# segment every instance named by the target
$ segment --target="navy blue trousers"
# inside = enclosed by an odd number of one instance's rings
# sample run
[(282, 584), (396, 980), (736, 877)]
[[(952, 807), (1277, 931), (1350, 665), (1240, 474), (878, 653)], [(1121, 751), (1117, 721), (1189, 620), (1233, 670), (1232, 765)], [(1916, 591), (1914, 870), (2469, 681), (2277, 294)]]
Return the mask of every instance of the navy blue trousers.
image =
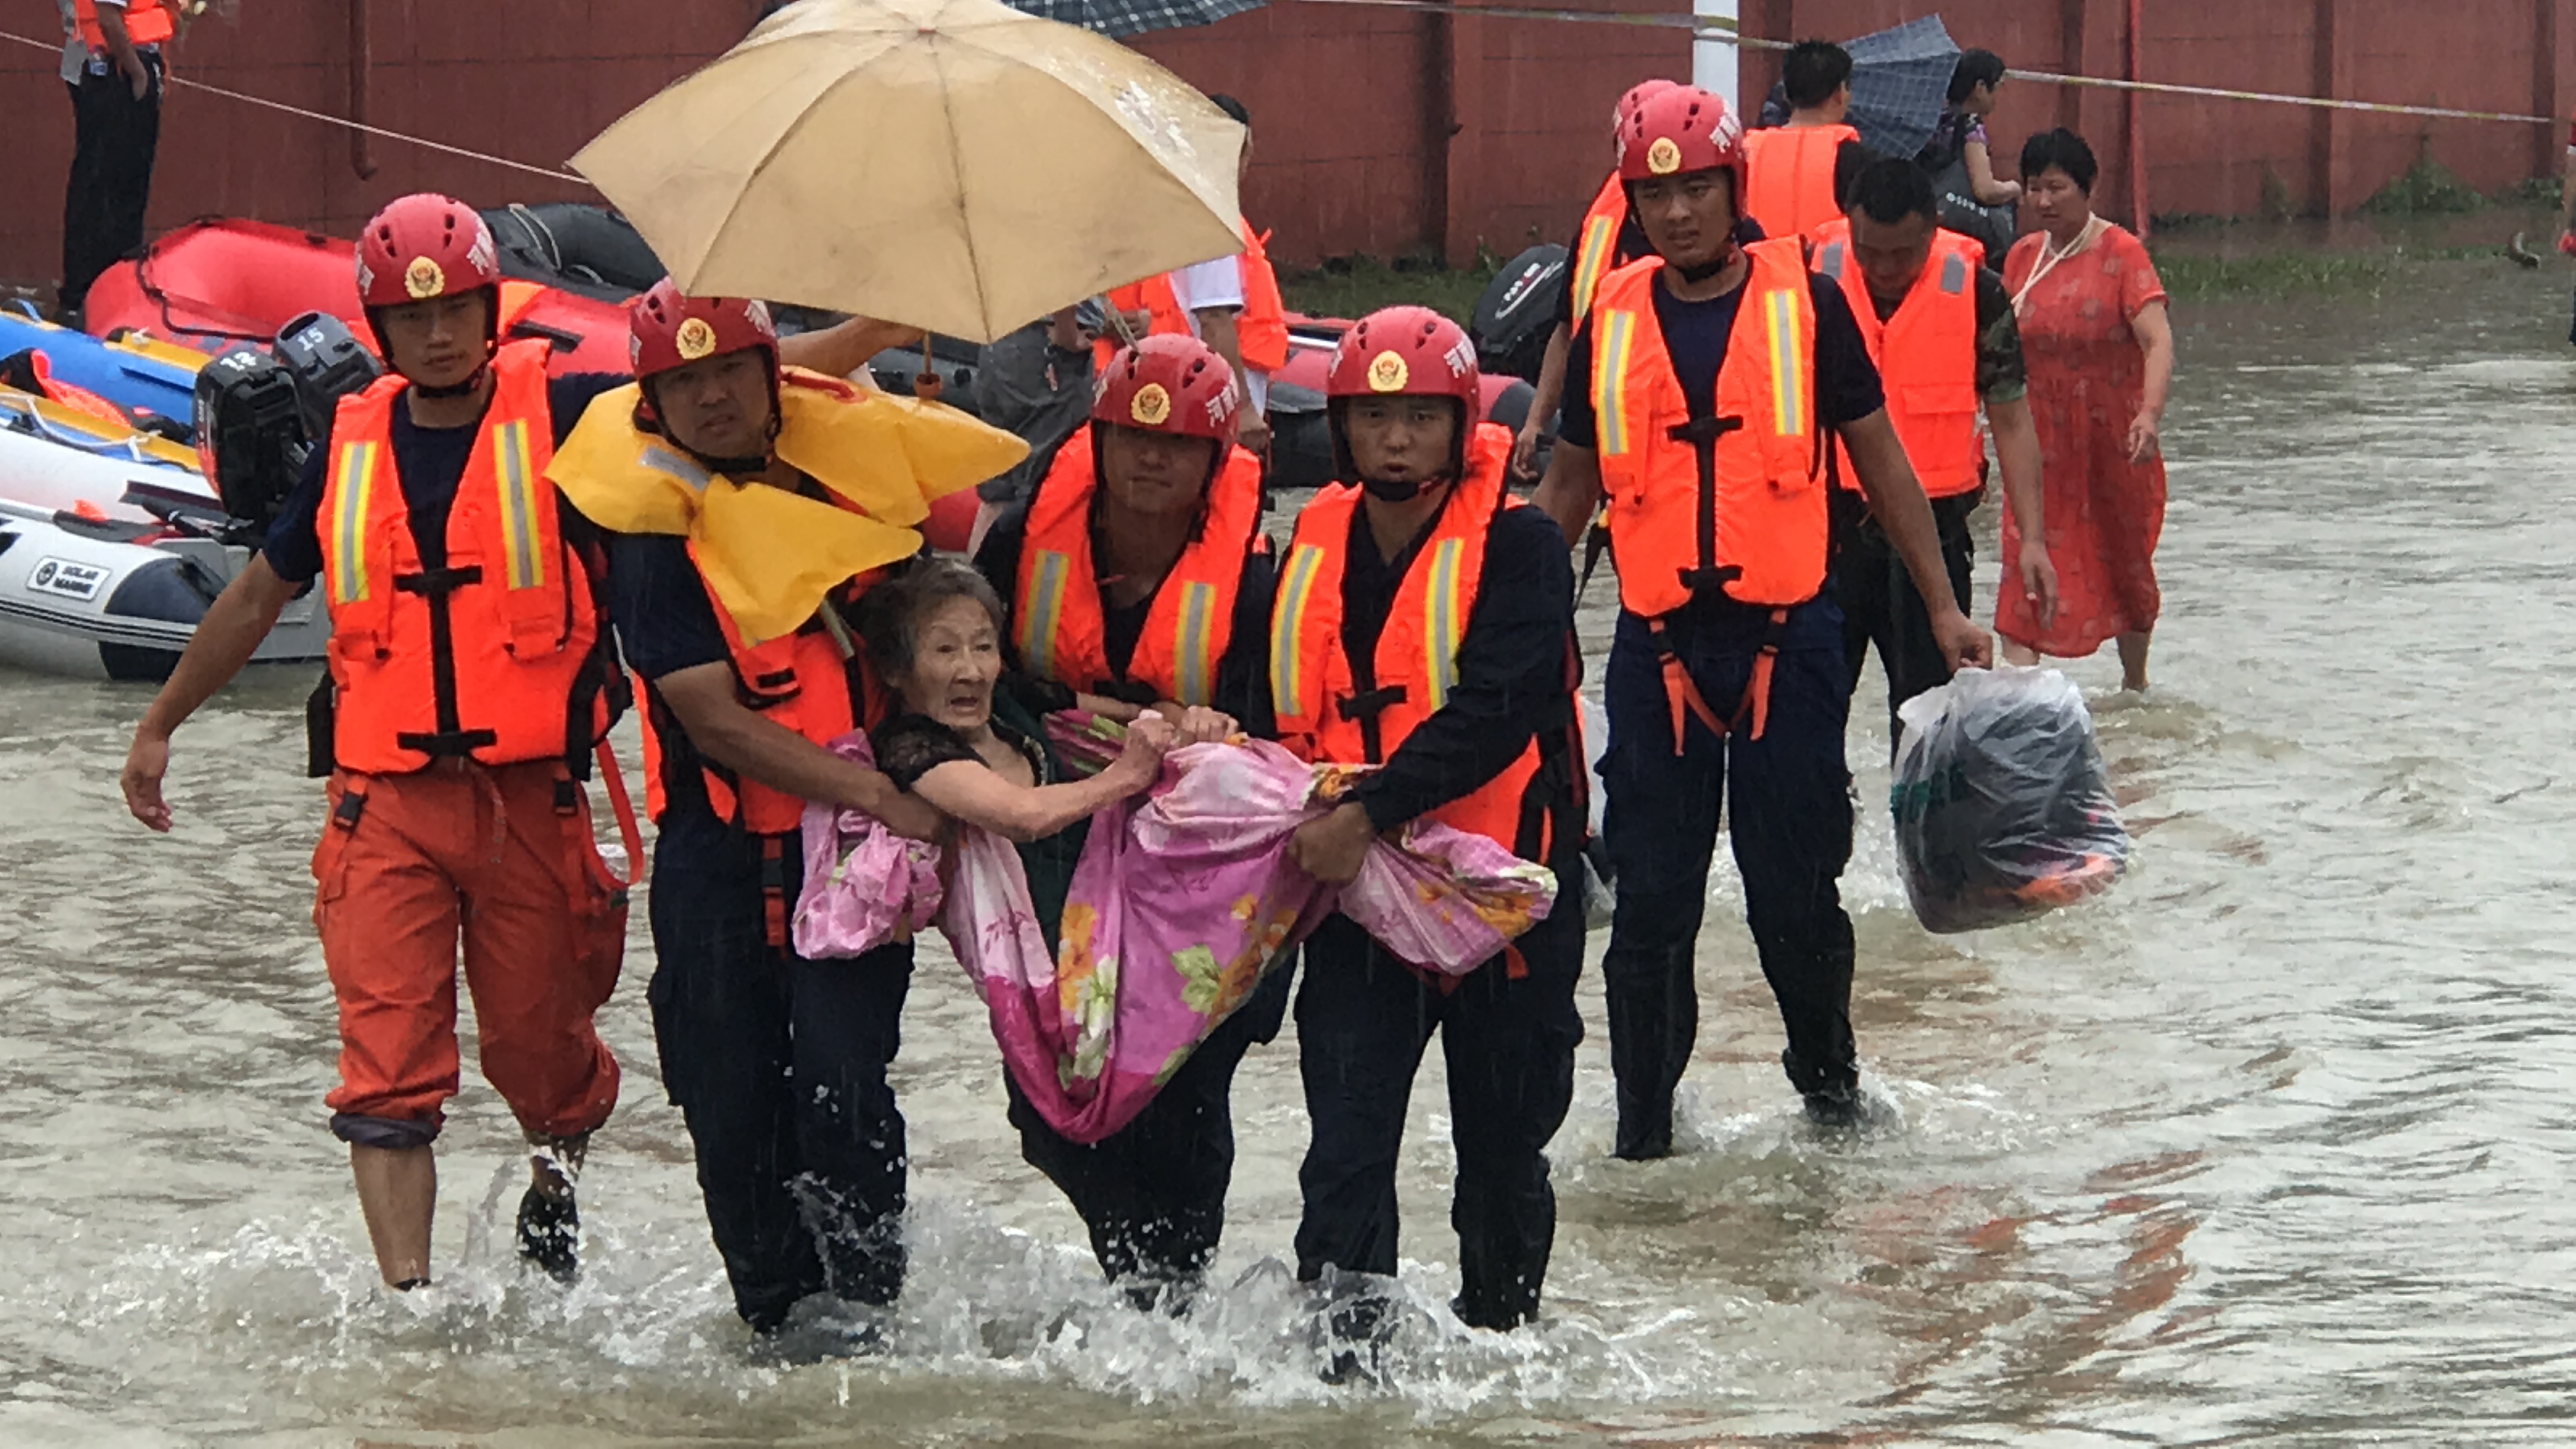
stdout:
[[(1301, 1280), (1315, 1281), (1327, 1267), (1392, 1276), (1398, 1261), (1397, 1169), (1408, 1100), (1422, 1054), (1436, 1030), (1444, 1049), (1456, 1163), (1450, 1222), (1458, 1236), (1462, 1286), (1455, 1309), (1469, 1325), (1506, 1330), (1536, 1315), (1552, 1245), (1556, 1210), (1545, 1149), (1571, 1106), (1574, 1052), (1583, 1032), (1574, 997), (1584, 950), (1580, 882), (1560, 867), (1558, 909), (1516, 942), (1529, 971), (1515, 980), (1500, 956), (1443, 991), (1389, 954), (1345, 916), (1331, 916), (1305, 944), (1304, 981), (1296, 1001), (1302, 1076), (1313, 1136), (1299, 1174), (1304, 1210), (1294, 1240)], [(1336, 1312), (1336, 1329), (1345, 1337), (1366, 1338), (1383, 1306), (1366, 1302)]]
[[(1766, 728), (1757, 741), (1749, 718), (1720, 736), (1686, 711), (1681, 752), (1677, 754), (1659, 654), (1645, 620), (1624, 611), (1618, 619), (1603, 686), (1611, 739), (1600, 770), (1607, 795), (1604, 835), (1616, 876), (1616, 909), (1603, 973), (1619, 1114), (1615, 1151), (1628, 1158), (1662, 1156), (1671, 1150), (1673, 1094), (1693, 1050), (1699, 1020), (1693, 964), (1721, 807), (1729, 806), (1733, 854), (1745, 884), (1749, 925), (1789, 1038), (1782, 1062), (1795, 1088), (1812, 1093), (1856, 1081), (1855, 1048), (1848, 1013), (1854, 942), (1837, 884), (1851, 852), (1853, 822), (1844, 741), (1851, 690), (1841, 610), (1828, 598), (1793, 609), (1780, 634)], [(1673, 615), (1668, 638), (1707, 703), (1724, 721), (1745, 697), (1771, 614), (1742, 606), (1719, 606)]]
[[(900, 1017), (913, 964), (910, 945), (886, 947), (854, 960), (809, 961), (767, 943), (759, 844), (700, 812), (673, 811), (656, 847), (649, 911), (658, 960), (649, 991), (663, 1076), (695, 1145), (698, 1179), (740, 1315), (759, 1331), (775, 1329), (798, 1300), (819, 1292), (882, 1306), (898, 1298), (904, 1274), (905, 1127), (886, 1073), (900, 1045)], [(792, 904), (801, 876), (801, 848), (791, 838), (784, 852), (786, 899)]]

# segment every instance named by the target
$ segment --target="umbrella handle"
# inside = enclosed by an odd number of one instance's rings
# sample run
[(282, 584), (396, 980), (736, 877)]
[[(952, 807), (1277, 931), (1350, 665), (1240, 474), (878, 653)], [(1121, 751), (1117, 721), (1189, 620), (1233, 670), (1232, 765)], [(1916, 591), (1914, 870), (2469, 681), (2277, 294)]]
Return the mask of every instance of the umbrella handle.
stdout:
[(921, 401), (940, 402), (943, 384), (933, 365), (933, 336), (926, 330), (922, 333), (922, 370), (914, 377), (914, 396)]

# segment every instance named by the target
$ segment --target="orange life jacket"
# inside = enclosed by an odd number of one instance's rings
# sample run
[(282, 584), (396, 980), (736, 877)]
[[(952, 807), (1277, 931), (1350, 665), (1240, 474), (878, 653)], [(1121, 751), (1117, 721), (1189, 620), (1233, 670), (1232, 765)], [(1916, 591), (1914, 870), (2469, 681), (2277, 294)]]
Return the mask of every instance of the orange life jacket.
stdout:
[(1859, 132), (1848, 124), (1813, 127), (1775, 127), (1748, 132), (1744, 138), (1747, 178), (1744, 212), (1758, 221), (1771, 239), (1801, 236), (1842, 213), (1834, 185), (1835, 161), (1842, 142), (1859, 140)]
[[(751, 646), (721, 601), (710, 588), (707, 595), (730, 650), (738, 700), (763, 718), (825, 747), (854, 729), (881, 722), (886, 696), (860, 656), (845, 656), (833, 634), (818, 621), (797, 632)], [(805, 801), (722, 767), (700, 754), (698, 760), (709, 805), (717, 817), (754, 835), (777, 836), (801, 831)], [(884, 575), (880, 572), (861, 577), (832, 595), (843, 620), (854, 618), (856, 602)], [(657, 822), (671, 792), (667, 783), (652, 808)], [(654, 758), (668, 759), (655, 740)]]
[(1661, 259), (1647, 258), (1614, 273), (1602, 286), (1591, 319), (1596, 447), (1623, 607), (1650, 620), (1675, 611), (1716, 586), (1741, 603), (1786, 608), (1814, 598), (1824, 581), (1829, 527), (1821, 435), (1814, 393), (1814, 309), (1803, 249), (1792, 237), (1745, 248), (1751, 268), (1715, 390), (1715, 423), (1737, 425), (1715, 438), (1711, 477), (1702, 479), (1700, 449), (1677, 434), (1693, 423), (1653, 306)]
[[(1814, 269), (1840, 284), (1882, 378), (1890, 420), (1927, 496), (1938, 498), (1969, 493), (1982, 485), (1984, 457), (1975, 384), (1977, 316), (1975, 277), (1983, 251), (1977, 242), (1947, 229), (1936, 230), (1927, 264), (1895, 314), (1882, 324), (1859, 268), (1850, 256), (1849, 223), (1844, 219), (1821, 229)], [(1840, 471), (1847, 487), (1859, 487), (1846, 453)]]
[[(1168, 273), (1155, 275), (1111, 290), (1105, 296), (1110, 307), (1122, 312), (1145, 309), (1151, 316), (1146, 335), (1188, 335), (1193, 332), (1189, 316), (1181, 307)], [(1116, 351), (1123, 344), (1115, 325), (1105, 325), (1104, 333), (1095, 343), (1096, 371), (1105, 371)]]
[[(597, 655), (600, 629), (591, 578), (560, 532), (557, 491), (543, 476), (552, 451), (545, 344), (503, 346), (491, 364), (495, 385), (447, 520), (445, 568), (424, 570), (392, 456), (392, 413), (408, 383), (390, 374), (337, 405), (329, 468), (318, 514), (325, 596), (333, 625), (327, 657), (336, 688), (334, 747), (339, 766), (364, 773), (400, 774), (459, 755), (493, 766), (543, 759), (585, 759), (606, 722)], [(579, 708), (584, 728), (570, 729)]]
[[(159, 0), (139, 0), (125, 10), (125, 25), (130, 42), (137, 46), (158, 44), (168, 41), (176, 31), (169, 11)], [(98, 18), (96, 0), (75, 0), (77, 24), (83, 41), (93, 53), (106, 53), (108, 42)]]
[(1265, 252), (1270, 233), (1255, 233), (1247, 219), (1240, 227), (1246, 245), (1241, 261), (1245, 306), (1236, 326), (1240, 359), (1247, 369), (1265, 373), (1274, 372), (1285, 366), (1290, 356), (1290, 340), (1283, 299), (1274, 269)]
[(1092, 550), (1093, 504), (1098, 485), (1091, 426), (1087, 424), (1066, 441), (1031, 499), (1012, 602), (1015, 641), (1022, 665), (1034, 675), (1086, 692), (1115, 693), (1115, 686), (1132, 681), (1152, 687), (1155, 700), (1203, 706), (1213, 702), (1220, 662), (1227, 653), (1242, 573), (1259, 536), (1262, 468), (1256, 455), (1234, 447), (1209, 489), (1203, 525), (1155, 592), (1143, 632), (1123, 674), (1111, 671), (1107, 656), (1105, 615)]
[[(1489, 528), (1501, 509), (1515, 505), (1503, 483), (1513, 435), (1499, 425), (1479, 424), (1469, 450), (1467, 474), (1452, 492), (1406, 574), (1375, 647), (1369, 690), (1361, 691), (1343, 642), (1343, 581), (1349, 542), (1363, 495), (1360, 488), (1339, 484), (1319, 492), (1299, 516), (1275, 605), (1271, 639), (1271, 688), (1283, 745), (1309, 762), (1381, 763), (1444, 704), (1456, 678), (1458, 652), (1478, 594)], [(1527, 859), (1545, 861), (1554, 847), (1555, 814), (1572, 796), (1543, 776), (1541, 744), (1535, 737), (1513, 762), (1483, 786), (1431, 814), (1445, 824), (1484, 835)]]
[(1589, 312), (1601, 282), (1623, 263), (1617, 243), (1630, 213), (1624, 183), (1615, 169), (1600, 189), (1585, 216), (1571, 263), (1573, 268), (1570, 325), (1579, 325)]

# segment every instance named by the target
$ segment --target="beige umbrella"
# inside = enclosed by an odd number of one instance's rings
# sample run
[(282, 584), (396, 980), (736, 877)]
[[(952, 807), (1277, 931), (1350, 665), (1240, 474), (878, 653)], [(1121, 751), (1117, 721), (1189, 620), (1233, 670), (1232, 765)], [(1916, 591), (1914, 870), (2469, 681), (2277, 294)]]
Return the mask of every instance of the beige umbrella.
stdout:
[(1235, 182), (1243, 129), (1184, 82), (1112, 40), (987, 0), (801, 0), (776, 14), (732, 50), (619, 119), (571, 162), (633, 221), (686, 292), (755, 297), (840, 309), (984, 342), (1113, 285), (1241, 250)]

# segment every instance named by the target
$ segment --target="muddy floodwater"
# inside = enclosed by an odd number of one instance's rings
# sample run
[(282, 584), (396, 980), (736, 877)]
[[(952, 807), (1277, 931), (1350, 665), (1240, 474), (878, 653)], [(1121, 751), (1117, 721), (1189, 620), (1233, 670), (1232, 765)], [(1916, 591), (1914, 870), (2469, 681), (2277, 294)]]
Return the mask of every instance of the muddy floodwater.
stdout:
[[(1330, 1389), (1316, 1379), (1312, 1313), (1287, 1264), (1306, 1132), (1290, 1032), (1246, 1061), (1236, 1092), (1240, 1160), (1215, 1290), (1187, 1320), (1138, 1315), (1099, 1283), (1074, 1215), (1018, 1156), (982, 1011), (946, 956), (924, 950), (896, 1077), (911, 1125), (913, 1278), (883, 1357), (788, 1364), (758, 1353), (731, 1314), (676, 1113), (662, 1100), (641, 986), (651, 961), (639, 909), (626, 980), (604, 1017), (627, 1087), (583, 1182), (588, 1272), (569, 1292), (518, 1267), (508, 1237), (522, 1171), (506, 1111), (471, 1073), (442, 1143), (436, 1287), (407, 1297), (380, 1291), (322, 1095), (334, 1078), (331, 1001), (307, 915), (318, 790), (301, 778), (303, 670), (265, 672), (224, 695), (179, 738), (175, 838), (154, 839), (122, 815), (113, 778), (143, 693), (8, 675), (0, 691), (0, 1445), (743, 1445), (2568, 1443), (2576, 1435), (2575, 1218), (2566, 1207), (2576, 1108), (2568, 943), (2575, 939), (2576, 378), (2563, 280), (2490, 262), (2408, 266), (2381, 296), (2185, 306), (2154, 691), (2119, 699), (2111, 657), (2075, 663), (2139, 846), (2132, 877), (2106, 901), (2013, 930), (1935, 939), (1906, 910), (1887, 829), (1884, 712), (1874, 681), (1853, 710), (1863, 841), (1845, 883), (1861, 946), (1856, 1016), (1869, 1079), (1893, 1120), (1855, 1139), (1822, 1137), (1799, 1117), (1724, 851), (1698, 964), (1707, 1010), (1676, 1159), (1618, 1163), (1597, 973), (1587, 973), (1576, 1105), (1553, 1150), (1563, 1213), (1543, 1324), (1506, 1338), (1459, 1327), (1440, 1054), (1421, 1071), (1403, 1175), (1406, 1318), (1383, 1390)], [(1585, 615), (1589, 649), (1606, 635), (1607, 579)]]

